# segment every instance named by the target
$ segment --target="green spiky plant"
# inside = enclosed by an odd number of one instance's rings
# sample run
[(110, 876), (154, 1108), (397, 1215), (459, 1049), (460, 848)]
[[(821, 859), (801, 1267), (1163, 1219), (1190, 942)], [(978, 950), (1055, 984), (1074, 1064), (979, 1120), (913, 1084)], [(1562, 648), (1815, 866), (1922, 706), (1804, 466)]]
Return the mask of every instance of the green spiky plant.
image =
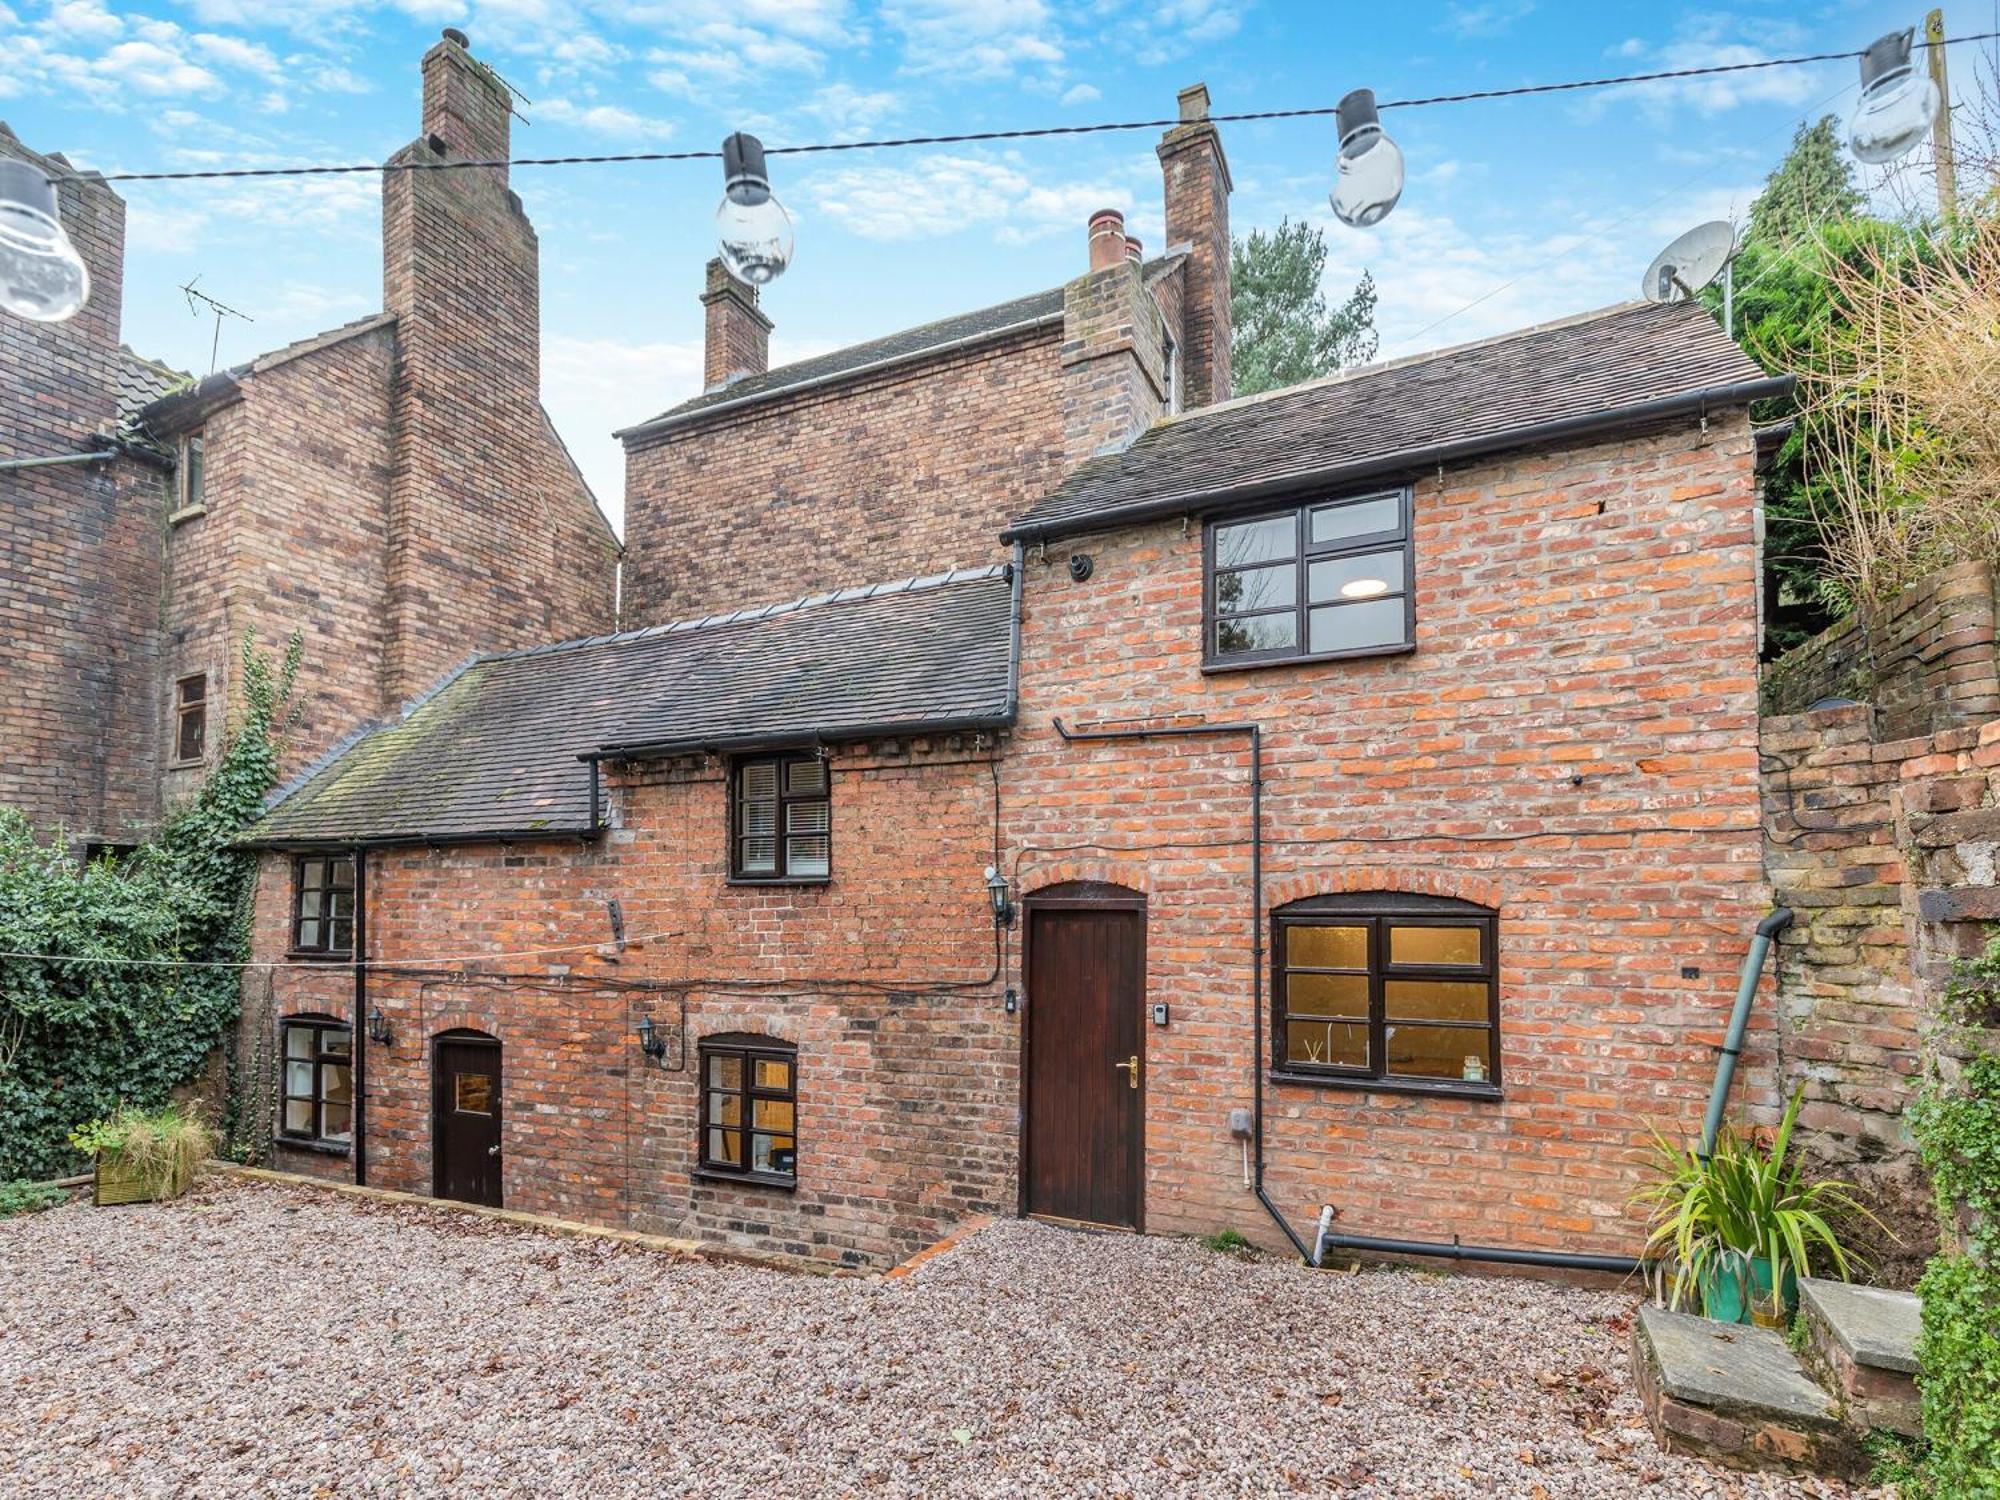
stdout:
[(1758, 1317), (1780, 1327), (1798, 1276), (1827, 1273), (1848, 1281), (1859, 1260), (1842, 1246), (1836, 1225), (1842, 1218), (1856, 1217), (1880, 1224), (1853, 1195), (1850, 1184), (1833, 1180), (1807, 1181), (1789, 1149), (1803, 1098), (1803, 1090), (1794, 1094), (1767, 1148), (1727, 1126), (1719, 1132), (1712, 1155), (1704, 1161), (1697, 1146), (1676, 1142), (1655, 1129), (1652, 1152), (1655, 1177), (1633, 1196), (1649, 1210), (1647, 1250), (1659, 1299), (1672, 1308), (1717, 1302), (1717, 1288), (1727, 1280), (1739, 1289), (1741, 1306), (1756, 1308), (1753, 1290), (1763, 1292), (1758, 1262), (1769, 1267), (1768, 1303)]
[(136, 1177), (150, 1199), (177, 1197), (188, 1189), (215, 1148), (216, 1138), (197, 1107), (174, 1100), (155, 1112), (120, 1107), (107, 1118), (82, 1125), (70, 1134), (71, 1145), (106, 1168)]

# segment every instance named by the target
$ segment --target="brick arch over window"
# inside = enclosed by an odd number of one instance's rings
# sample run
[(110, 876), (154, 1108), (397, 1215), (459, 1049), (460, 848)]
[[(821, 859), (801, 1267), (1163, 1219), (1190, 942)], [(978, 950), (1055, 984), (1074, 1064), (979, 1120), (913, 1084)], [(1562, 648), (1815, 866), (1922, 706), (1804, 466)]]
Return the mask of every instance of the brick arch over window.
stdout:
[(1369, 892), (1397, 892), (1447, 897), (1468, 901), (1504, 916), (1505, 890), (1498, 882), (1458, 870), (1361, 866), (1345, 866), (1335, 869), (1303, 872), (1268, 881), (1265, 894), (1267, 908), (1274, 909), (1311, 896)]
[(1066, 859), (1034, 867), (1022, 876), (1021, 897), (1028, 899), (1062, 885), (1107, 885), (1121, 887), (1148, 898), (1154, 894), (1150, 871), (1144, 863), (1136, 860), (1126, 863), (1101, 859)]

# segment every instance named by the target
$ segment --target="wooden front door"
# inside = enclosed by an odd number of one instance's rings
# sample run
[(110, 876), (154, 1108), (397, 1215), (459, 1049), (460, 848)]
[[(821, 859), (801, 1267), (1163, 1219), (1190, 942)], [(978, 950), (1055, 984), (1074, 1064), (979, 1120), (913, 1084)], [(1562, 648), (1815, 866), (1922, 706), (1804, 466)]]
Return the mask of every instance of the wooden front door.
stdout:
[(1114, 887), (1062, 887), (1029, 905), (1027, 939), (1027, 1099), (1022, 1179), (1023, 1212), (1098, 1224), (1138, 1228), (1141, 1223), (1143, 1100), (1144, 911), (1137, 894)]
[(450, 1032), (439, 1035), (434, 1044), (433, 1116), (434, 1196), (497, 1207), (502, 1205), (501, 1118), (502, 1050), (498, 1040), (478, 1033)]

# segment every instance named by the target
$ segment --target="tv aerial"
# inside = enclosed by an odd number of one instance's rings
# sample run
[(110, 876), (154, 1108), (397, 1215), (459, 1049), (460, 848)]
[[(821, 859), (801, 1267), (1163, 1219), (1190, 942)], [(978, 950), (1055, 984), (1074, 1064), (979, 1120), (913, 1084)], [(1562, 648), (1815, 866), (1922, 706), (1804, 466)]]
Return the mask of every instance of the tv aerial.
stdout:
[(1733, 262), (1737, 248), (1735, 227), (1729, 221), (1719, 220), (1699, 224), (1673, 240), (1650, 264), (1642, 282), (1642, 293), (1649, 301), (1671, 303), (1691, 299), (1720, 275), (1723, 279), (1725, 331), (1733, 335)]

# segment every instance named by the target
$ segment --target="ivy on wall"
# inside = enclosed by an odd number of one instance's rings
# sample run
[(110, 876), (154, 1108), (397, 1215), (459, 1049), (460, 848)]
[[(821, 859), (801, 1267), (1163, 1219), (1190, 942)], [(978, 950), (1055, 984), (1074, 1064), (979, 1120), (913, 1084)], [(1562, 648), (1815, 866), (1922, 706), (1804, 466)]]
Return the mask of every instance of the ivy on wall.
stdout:
[(79, 865), (60, 843), (43, 843), (18, 810), (0, 808), (0, 952), (29, 957), (0, 957), (0, 1179), (57, 1177), (80, 1168), (67, 1133), (82, 1122), (108, 1115), (120, 1103), (151, 1110), (196, 1076), (239, 1013), (242, 970), (232, 966), (248, 957), (255, 856), (233, 846), (233, 839), (258, 816), (275, 779), (302, 647), (295, 635), (280, 665), (245, 640), (242, 708), (214, 770), (190, 799), (172, 812), (153, 839), (124, 857)]

